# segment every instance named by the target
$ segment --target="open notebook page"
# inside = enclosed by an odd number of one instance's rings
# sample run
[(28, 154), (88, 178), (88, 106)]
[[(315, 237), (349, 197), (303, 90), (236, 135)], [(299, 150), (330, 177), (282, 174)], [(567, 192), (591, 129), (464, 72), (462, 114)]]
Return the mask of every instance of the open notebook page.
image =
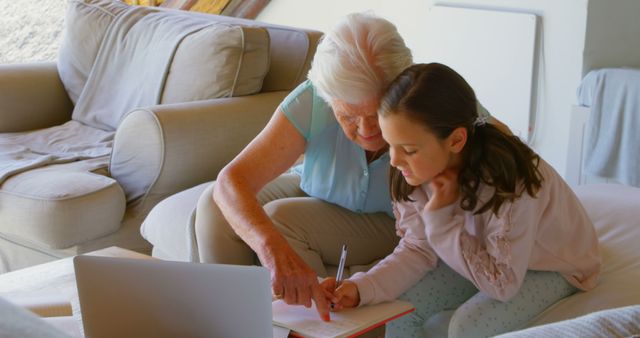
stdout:
[(349, 309), (338, 312), (331, 312), (331, 322), (325, 322), (320, 319), (315, 307), (307, 308), (303, 306), (295, 306), (287, 305), (283, 300), (279, 300), (272, 303), (273, 315), (273, 323), (290, 329), (295, 332), (305, 337), (314, 338), (337, 337), (350, 337), (356, 334), (368, 331), (391, 320), (413, 311), (414, 309), (413, 305), (407, 302), (401, 301), (396, 301), (364, 306), (359, 308)]

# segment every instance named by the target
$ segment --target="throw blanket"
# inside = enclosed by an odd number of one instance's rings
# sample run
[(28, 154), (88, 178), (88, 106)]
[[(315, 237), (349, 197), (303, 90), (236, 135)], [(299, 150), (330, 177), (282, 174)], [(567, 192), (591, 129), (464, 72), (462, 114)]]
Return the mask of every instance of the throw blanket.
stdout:
[(76, 121), (70, 121), (62, 125), (30, 132), (10, 133), (0, 133), (0, 185), (11, 176), (28, 170), (52, 164), (57, 164), (88, 159), (96, 159), (92, 161), (87, 161), (85, 170), (92, 171), (108, 166), (113, 140), (114, 132), (101, 130), (86, 126)]
[(132, 109), (160, 104), (165, 80), (175, 51), (181, 40), (186, 36), (214, 24), (206, 19), (197, 20), (190, 16), (164, 12), (155, 8), (141, 7), (131, 7), (119, 14), (110, 25), (106, 33), (86, 84), (74, 108), (72, 121), (60, 126), (29, 132), (0, 134), (0, 186), (8, 177), (29, 170), (50, 165), (92, 159), (78, 164), (83, 170), (94, 171), (108, 166), (115, 131), (121, 120)]
[(596, 312), (573, 319), (543, 325), (498, 336), (495, 338), (526, 338), (524, 337), (539, 338), (573, 337), (588, 338), (611, 337), (628, 337), (640, 335), (640, 305), (634, 305), (625, 307), (610, 309)]
[(598, 176), (613, 178), (624, 184), (640, 187), (640, 129), (640, 69), (602, 69), (589, 72), (585, 77), (578, 91), (578, 101), (582, 105), (591, 107), (585, 142), (585, 171)]
[(130, 7), (132, 8), (119, 14), (109, 27), (105, 36), (86, 84), (73, 111), (73, 119), (94, 127), (106, 130), (115, 130), (124, 116), (132, 109), (160, 104), (166, 77), (176, 50), (181, 40), (188, 35), (214, 24), (204, 19), (196, 20), (193, 16), (181, 15), (174, 12), (168, 13), (151, 7)]

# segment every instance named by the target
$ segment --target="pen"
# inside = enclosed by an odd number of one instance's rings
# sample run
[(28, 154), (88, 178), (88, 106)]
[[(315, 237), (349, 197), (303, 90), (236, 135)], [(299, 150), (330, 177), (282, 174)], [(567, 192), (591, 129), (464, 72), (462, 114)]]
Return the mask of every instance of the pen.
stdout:
[[(335, 288), (337, 289), (339, 286), (343, 278), (344, 267), (346, 259), (347, 251), (347, 245), (343, 244), (341, 251), (340, 259), (337, 272)], [(331, 303), (330, 307), (333, 309), (335, 305), (334, 303)]]
[(346, 259), (347, 253), (347, 245), (343, 244), (337, 273), (336, 280), (336, 288), (339, 286), (343, 278), (344, 267)]

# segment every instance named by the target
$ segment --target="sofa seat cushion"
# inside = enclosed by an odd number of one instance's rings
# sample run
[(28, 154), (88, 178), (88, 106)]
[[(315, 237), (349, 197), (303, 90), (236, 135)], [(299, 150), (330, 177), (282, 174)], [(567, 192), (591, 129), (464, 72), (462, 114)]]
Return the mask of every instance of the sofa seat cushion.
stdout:
[[(210, 186), (213, 182), (207, 182), (194, 187), (180, 192), (168, 197), (156, 205), (147, 216), (141, 227), (141, 235), (154, 246), (154, 256), (160, 258), (181, 261), (194, 262), (198, 262), (199, 258), (195, 234), (195, 213), (197, 204), (200, 197), (206, 188)], [(162, 254), (158, 255), (156, 251), (157, 248)]]
[(0, 235), (4, 237), (15, 237), (25, 239), (51, 249), (63, 249), (114, 232), (119, 228), (125, 211), (126, 204), (123, 191), (116, 181), (108, 177), (87, 171), (88, 168), (95, 167), (95, 159), (48, 166), (24, 172), (10, 177), (0, 187)]

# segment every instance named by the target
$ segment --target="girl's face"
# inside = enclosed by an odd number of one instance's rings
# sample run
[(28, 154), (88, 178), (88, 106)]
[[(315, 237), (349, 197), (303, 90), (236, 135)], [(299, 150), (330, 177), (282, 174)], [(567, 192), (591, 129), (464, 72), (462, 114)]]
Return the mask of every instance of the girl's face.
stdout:
[(459, 153), (462, 148), (455, 139), (459, 129), (455, 130), (450, 136), (443, 140), (438, 139), (435, 134), (429, 131), (421, 124), (406, 117), (401, 113), (378, 118), (383, 137), (389, 145), (391, 159), (390, 164), (401, 172), (408, 184), (418, 186), (431, 180), (446, 169), (454, 167), (459, 162)]
[(332, 100), (331, 105), (337, 120), (347, 137), (364, 149), (368, 151), (376, 151), (386, 146), (378, 123), (377, 110), (380, 102), (379, 98), (375, 98), (356, 105), (339, 100)]

